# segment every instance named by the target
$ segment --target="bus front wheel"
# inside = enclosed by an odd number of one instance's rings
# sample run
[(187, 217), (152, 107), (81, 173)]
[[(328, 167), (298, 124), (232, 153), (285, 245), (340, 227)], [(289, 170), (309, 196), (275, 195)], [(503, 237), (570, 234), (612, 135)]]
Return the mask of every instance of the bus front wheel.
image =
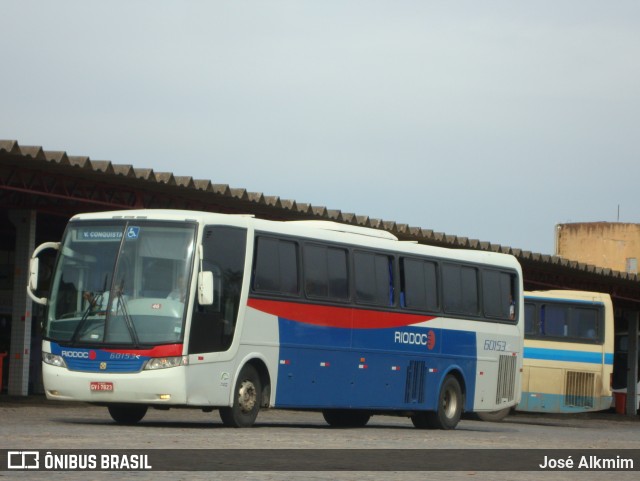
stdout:
[(219, 409), (220, 418), (225, 426), (234, 427), (249, 427), (253, 425), (257, 417), (261, 404), (261, 384), (259, 376), (255, 368), (247, 363), (242, 369), (238, 377), (234, 391), (233, 405), (230, 407), (224, 407)]
[(108, 410), (114, 421), (119, 424), (130, 425), (138, 423), (146, 414), (148, 407), (143, 405), (109, 405)]

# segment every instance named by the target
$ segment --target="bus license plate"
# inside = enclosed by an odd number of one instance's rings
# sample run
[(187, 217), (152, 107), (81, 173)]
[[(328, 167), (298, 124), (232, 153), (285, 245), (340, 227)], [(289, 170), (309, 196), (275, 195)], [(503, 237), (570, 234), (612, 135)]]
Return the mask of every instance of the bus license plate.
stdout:
[(95, 391), (106, 391), (111, 392), (115, 389), (112, 382), (91, 382), (90, 385), (90, 389), (92, 392)]

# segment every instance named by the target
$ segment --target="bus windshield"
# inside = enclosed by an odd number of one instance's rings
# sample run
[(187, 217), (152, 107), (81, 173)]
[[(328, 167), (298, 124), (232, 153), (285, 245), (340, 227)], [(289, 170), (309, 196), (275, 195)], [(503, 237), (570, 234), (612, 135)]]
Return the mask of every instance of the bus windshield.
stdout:
[(182, 342), (186, 307), (193, 255), (196, 229), (195, 224), (123, 220), (105, 222), (72, 222), (65, 234), (53, 278), (44, 335), (46, 339), (73, 345), (123, 345), (135, 347)]

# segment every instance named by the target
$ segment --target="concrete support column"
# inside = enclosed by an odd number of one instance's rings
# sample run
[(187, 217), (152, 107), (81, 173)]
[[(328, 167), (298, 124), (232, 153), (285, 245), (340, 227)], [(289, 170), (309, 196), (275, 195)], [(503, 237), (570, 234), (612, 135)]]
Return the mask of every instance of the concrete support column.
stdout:
[(32, 301), (26, 292), (29, 272), (29, 259), (35, 247), (36, 217), (36, 211), (24, 210), (8, 211), (9, 220), (14, 224), (16, 232), (15, 267), (13, 289), (11, 336), (8, 388), (8, 395), (23, 396), (28, 395), (29, 381), (29, 369), (31, 348)]
[(639, 322), (640, 314), (637, 310), (627, 316), (628, 324), (628, 346), (627, 365), (628, 363), (627, 382), (626, 415), (635, 417), (637, 408), (638, 366), (638, 348)]

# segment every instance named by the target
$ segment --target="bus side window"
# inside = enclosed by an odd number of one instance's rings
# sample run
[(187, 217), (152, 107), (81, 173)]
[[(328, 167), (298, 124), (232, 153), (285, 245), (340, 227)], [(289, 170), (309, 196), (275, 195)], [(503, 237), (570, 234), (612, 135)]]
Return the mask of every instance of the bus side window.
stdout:
[(445, 263), (442, 269), (442, 277), (444, 308), (445, 312), (463, 315), (479, 315), (478, 287), (478, 269), (474, 267), (462, 265)]
[(525, 305), (525, 335), (534, 336), (538, 334), (535, 323), (535, 318), (536, 308), (535, 304), (527, 303)]
[(305, 294), (310, 298), (324, 299), (334, 301), (347, 301), (349, 297), (348, 258), (346, 249), (318, 245), (306, 244), (303, 250), (303, 273)]
[(558, 306), (549, 304), (544, 306), (545, 314), (545, 335), (555, 337), (568, 337), (568, 309), (563, 306)]
[(401, 288), (400, 297), (400, 304), (402, 308), (431, 311), (439, 311), (437, 279), (437, 266), (435, 262), (420, 259), (400, 258), (400, 284)]
[(597, 338), (598, 328), (598, 310), (593, 308), (577, 308), (573, 310), (573, 319), (571, 336), (581, 339), (594, 340)]
[(299, 291), (298, 270), (298, 246), (295, 242), (281, 239), (259, 236), (256, 240), (256, 249), (253, 284), (254, 291), (284, 295), (298, 295)]
[(356, 293), (356, 300), (361, 303), (383, 306), (394, 306), (395, 300), (393, 273), (394, 269), (393, 257), (385, 255), (356, 251), (353, 256), (354, 260), (355, 281)]
[(515, 320), (516, 316), (515, 293), (515, 276), (509, 273), (485, 268), (482, 272), (482, 290), (484, 313), (487, 317), (505, 320)]

